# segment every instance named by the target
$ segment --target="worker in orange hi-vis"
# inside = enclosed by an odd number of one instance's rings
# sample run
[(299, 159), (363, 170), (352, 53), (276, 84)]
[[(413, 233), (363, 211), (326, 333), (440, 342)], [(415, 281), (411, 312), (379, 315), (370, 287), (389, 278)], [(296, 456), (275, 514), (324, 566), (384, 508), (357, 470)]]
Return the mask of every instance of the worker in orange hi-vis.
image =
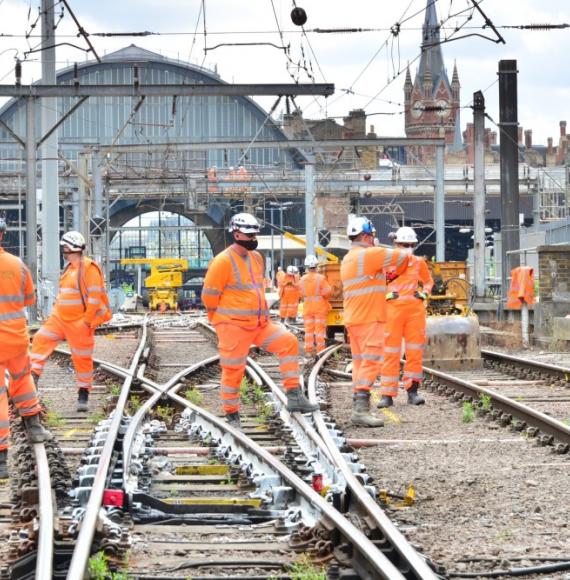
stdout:
[(210, 321), (216, 329), (222, 371), (221, 384), (221, 394), (224, 412), (231, 427), (241, 428), (240, 414), (240, 386), (245, 372), (246, 362), (250, 347), (254, 345), (278, 356), (280, 370), (287, 396), (287, 409), (292, 412), (313, 412), (318, 405), (311, 405), (302, 392), (300, 385), (299, 349), (297, 339), (280, 324), (270, 321), (268, 308), (263, 290), (263, 277), (264, 267), (262, 255), (255, 251), (260, 227), (255, 217), (247, 213), (239, 213), (230, 219), (229, 227), (234, 243), (214, 258), (207, 271), (202, 292), (202, 298)]
[(60, 243), (64, 258), (68, 263), (61, 276), (59, 283), (59, 292), (52, 312), (32, 340), (32, 372), (37, 383), (41, 375), (46, 361), (58, 344), (64, 340), (68, 342), (75, 371), (78, 390), (77, 411), (88, 411), (88, 397), (92, 387), (93, 371), (94, 332), (97, 327), (112, 318), (109, 302), (105, 289), (104, 277), (100, 266), (93, 260), (83, 255), (86, 245), (83, 235), (75, 230), (63, 234)]
[[(40, 417), (41, 409), (33, 379), (30, 372), (29, 340), (26, 317), (25, 306), (35, 304), (35, 291), (29, 270), (19, 258), (5, 251), (1, 245), (7, 229), (6, 222), (0, 218), (0, 479), (8, 478), (7, 455), (9, 446), (10, 428), (8, 401), (9, 396), (22, 419), (30, 443), (41, 443), (51, 438), (51, 434), (41, 426)], [(6, 387), (6, 370), (11, 378)]]
[(282, 282), (286, 275), (281, 266), (278, 266), (275, 276), (276, 285), (277, 289), (279, 289)]
[(371, 414), (369, 408), (372, 385), (380, 374), (383, 358), (384, 326), (386, 319), (386, 282), (384, 271), (393, 268), (397, 274), (402, 273), (407, 267), (410, 250), (375, 247), (375, 227), (366, 217), (352, 216), (347, 227), (347, 234), (352, 243), (349, 251), (343, 259), (341, 265), (341, 280), (343, 285), (344, 321), (349, 336), (353, 363), (352, 375), (353, 381), (353, 408), (351, 419), (353, 425), (368, 427), (383, 426), (383, 420)]
[(282, 278), (279, 288), (280, 308), (280, 317), (282, 323), (286, 320), (291, 322), (295, 322), (297, 316), (300, 297), (300, 293), (298, 277), (298, 268), (292, 265), (287, 267), (287, 272)]
[(331, 287), (325, 276), (317, 272), (318, 261), (315, 255), (307, 255), (304, 264), (307, 270), (300, 280), (299, 286), (303, 301), (303, 315), (305, 334), (304, 350), (307, 357), (311, 357), (315, 351), (319, 353), (325, 349), (326, 329), (326, 319), (331, 307), (327, 299), (331, 292)]
[[(433, 280), (424, 259), (411, 255), (408, 260), (408, 267), (404, 273), (398, 275), (393, 269), (387, 269), (386, 273), (388, 285), (387, 302), (387, 321), (385, 329), (384, 360), (381, 381), (381, 399), (378, 405), (379, 409), (393, 406), (393, 399), (397, 396), (400, 377), (400, 364), (402, 341), (405, 340), (405, 360), (403, 384), (407, 392), (408, 404), (416, 405), (425, 404), (425, 399), (417, 392), (423, 381), (423, 355), (426, 339), (426, 301), (433, 287)], [(395, 248), (414, 248), (418, 241), (415, 231), (409, 227), (400, 227), (394, 237)]]

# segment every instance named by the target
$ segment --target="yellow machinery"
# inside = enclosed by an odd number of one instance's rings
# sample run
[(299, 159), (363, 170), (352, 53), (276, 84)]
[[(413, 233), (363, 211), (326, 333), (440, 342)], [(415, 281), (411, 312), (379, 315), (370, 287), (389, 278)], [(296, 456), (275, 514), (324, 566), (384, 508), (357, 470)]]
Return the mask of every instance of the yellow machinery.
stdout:
[(480, 348), (480, 331), (478, 318), (470, 309), (471, 287), (467, 279), (467, 270), (465, 262), (427, 262), (435, 283), (427, 307), (426, 347), (424, 353), (424, 366), (441, 370), (456, 370), (461, 369), (470, 370), (482, 368), (482, 362)]
[(183, 283), (183, 272), (188, 271), (188, 261), (185, 259), (163, 258), (150, 259), (142, 258), (126, 258), (121, 260), (121, 265), (135, 265), (150, 264), (151, 268), (150, 274), (145, 280), (145, 286), (148, 290), (149, 296), (149, 306), (150, 310), (176, 310), (178, 307), (178, 289), (182, 287)]

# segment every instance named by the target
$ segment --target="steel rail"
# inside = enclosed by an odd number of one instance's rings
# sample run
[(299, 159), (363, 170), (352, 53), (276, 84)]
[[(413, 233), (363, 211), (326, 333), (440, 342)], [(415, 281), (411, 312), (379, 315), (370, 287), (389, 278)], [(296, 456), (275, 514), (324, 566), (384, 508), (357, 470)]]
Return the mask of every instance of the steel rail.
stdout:
[(37, 477), (39, 493), (39, 532), (37, 552), (36, 557), (35, 580), (51, 580), (53, 575), (54, 539), (54, 498), (52, 492), (50, 473), (46, 450), (44, 444), (39, 443), (32, 446), (34, 452), (37, 470)]
[(72, 556), (67, 576), (67, 580), (76, 580), (84, 577), (92, 545), (98, 518), (99, 510), (101, 506), (112, 455), (122, 419), (134, 373), (144, 349), (147, 337), (147, 326), (146, 321), (142, 325), (143, 330), (139, 345), (132, 360), (129, 370), (129, 375), (125, 377), (121, 393), (115, 407), (112, 420), (101, 453), (91, 491)]
[(553, 437), (565, 445), (570, 445), (570, 427), (559, 421), (541, 412), (491, 390), (478, 385), (474, 383), (434, 369), (423, 367), (424, 373), (434, 378), (441, 383), (475, 400), (480, 400), (482, 394), (490, 398), (491, 404), (494, 408), (508, 415), (514, 416), (527, 424), (536, 427), (541, 431)]
[(482, 356), (494, 360), (498, 360), (516, 364), (516, 365), (533, 370), (540, 370), (545, 371), (551, 374), (556, 374), (566, 382), (570, 382), (570, 368), (538, 361), (534, 361), (529, 359), (516, 357), (503, 353), (486, 349), (482, 349), (481, 352)]
[[(436, 580), (440, 578), (429, 566), (424, 558), (413, 548), (405, 537), (396, 527), (377, 503), (369, 494), (354, 474), (343, 458), (341, 453), (330, 433), (321, 411), (317, 410), (312, 414), (318, 431), (346, 480), (348, 486), (352, 493), (351, 498), (357, 501), (366, 513), (366, 519), (369, 525), (373, 522), (398, 554), (401, 562), (410, 569), (406, 571), (406, 577), (427, 580)], [(308, 395), (311, 403), (318, 403), (316, 390), (318, 374), (329, 356), (341, 348), (342, 343), (331, 347), (322, 354), (310, 373), (308, 384)]]
[[(182, 385), (176, 381), (199, 367), (214, 361), (220, 357), (214, 356), (181, 371), (167, 383), (161, 385), (145, 377), (137, 376), (142, 386), (153, 395), (145, 404), (145, 413), (152, 406), (148, 404), (151, 399), (155, 402), (165, 394), (177, 403), (189, 409), (208, 424), (212, 425), (226, 437), (228, 441), (244, 450), (250, 451), (288, 483), (311, 505), (316, 507), (352, 545), (358, 557), (353, 556), (353, 565), (363, 578), (380, 578), (388, 580), (403, 580), (404, 576), (386, 557), (373, 542), (293, 472), (268, 452), (240, 431), (234, 429), (221, 419), (194, 405), (176, 393)], [(108, 371), (124, 377), (128, 374), (127, 370), (114, 365), (108, 367)], [(134, 440), (134, 432), (129, 434), (130, 446)], [(144, 415), (142, 411), (138, 420)], [(128, 472), (128, 464), (124, 467)]]

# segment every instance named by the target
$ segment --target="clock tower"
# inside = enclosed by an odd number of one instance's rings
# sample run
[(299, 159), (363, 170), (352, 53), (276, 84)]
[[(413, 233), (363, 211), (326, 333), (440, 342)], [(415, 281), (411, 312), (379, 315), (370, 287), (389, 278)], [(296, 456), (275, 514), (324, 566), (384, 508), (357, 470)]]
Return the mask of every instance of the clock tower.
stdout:
[[(426, 138), (445, 137), (448, 155), (462, 149), (460, 125), (460, 85), (456, 64), (454, 68), (451, 84), (444, 65), (440, 41), (440, 29), (434, 0), (427, 0), (424, 24), (422, 30), (423, 35), (421, 48), (422, 52), (419, 67), (413, 82), (408, 66), (404, 87), (405, 99), (405, 126), (406, 136), (412, 138)], [(433, 148), (419, 148), (414, 154), (423, 162), (433, 159), (436, 151), (429, 151)], [(409, 162), (413, 162), (413, 155)]]

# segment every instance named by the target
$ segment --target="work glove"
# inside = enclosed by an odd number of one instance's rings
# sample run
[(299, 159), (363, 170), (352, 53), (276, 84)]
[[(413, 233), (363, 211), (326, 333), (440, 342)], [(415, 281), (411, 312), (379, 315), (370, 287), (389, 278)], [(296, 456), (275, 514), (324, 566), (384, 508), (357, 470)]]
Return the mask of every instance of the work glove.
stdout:
[(397, 291), (392, 291), (386, 294), (386, 300), (388, 301), (397, 299), (399, 296), (399, 295)]
[(425, 292), (417, 290), (417, 291), (414, 292), (414, 297), (424, 301), (427, 300), (428, 296), (429, 295)]

